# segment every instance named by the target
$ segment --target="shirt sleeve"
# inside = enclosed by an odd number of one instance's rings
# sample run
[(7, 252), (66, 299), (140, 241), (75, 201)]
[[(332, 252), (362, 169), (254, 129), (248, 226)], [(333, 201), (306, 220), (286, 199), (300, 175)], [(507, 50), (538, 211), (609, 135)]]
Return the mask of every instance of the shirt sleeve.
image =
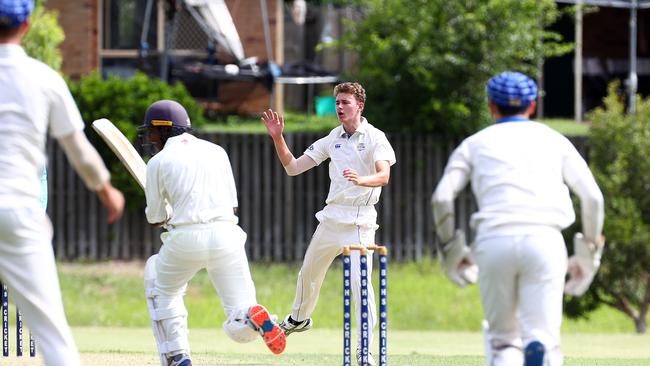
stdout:
[(231, 207), (238, 207), (237, 191), (234, 176), (228, 154), (225, 150), (221, 150), (223, 155), (223, 159), (225, 167), (224, 168), (226, 172), (228, 179), (229, 195), (230, 199)]
[(375, 148), (373, 156), (374, 161), (388, 161), (391, 166), (396, 163), (396, 158), (395, 153), (390, 143), (383, 132), (378, 139)]
[(432, 205), (434, 221), (434, 225), (438, 237), (444, 244), (452, 239), (455, 231), (455, 215), (454, 202), (459, 192), (463, 190), (470, 180), (471, 174), (471, 164), (468, 144), (464, 141), (459, 147), (454, 150), (448, 162), (443, 175), (434, 192), (432, 198)]
[(50, 135), (55, 138), (59, 138), (63, 136), (68, 135), (76, 131), (80, 131), (84, 129), (84, 124), (78, 108), (64, 80), (57, 74), (53, 72), (52, 82), (48, 90), (50, 103), (49, 108), (49, 117)]
[(308, 147), (304, 153), (306, 155), (310, 157), (317, 165), (319, 165), (324, 161), (330, 157), (329, 148), (330, 142), (330, 138), (331, 134), (318, 140)]
[(147, 207), (146, 207), (145, 212), (148, 222), (154, 224), (165, 222), (169, 218), (165, 206), (164, 191), (164, 187), (161, 186), (159, 179), (159, 160), (153, 158), (147, 163), (145, 194)]
[(564, 181), (569, 187), (579, 198), (581, 207), (582, 227), (582, 232), (586, 238), (593, 241), (600, 237), (604, 221), (604, 198), (586, 162), (570, 142), (567, 141), (567, 150), (562, 170)]

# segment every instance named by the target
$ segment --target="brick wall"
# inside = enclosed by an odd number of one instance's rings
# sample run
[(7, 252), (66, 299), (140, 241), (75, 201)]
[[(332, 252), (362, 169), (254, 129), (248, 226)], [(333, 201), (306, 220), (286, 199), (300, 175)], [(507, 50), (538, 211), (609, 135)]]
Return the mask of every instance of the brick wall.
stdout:
[(98, 26), (97, 22), (98, 0), (49, 0), (45, 3), (49, 9), (53, 9), (59, 12), (59, 22), (65, 32), (65, 39), (61, 47), (63, 58), (62, 72), (74, 79), (77, 79), (99, 67), (98, 43)]
[[(74, 80), (98, 68), (100, 64), (98, 51), (99, 33), (98, 15), (100, 0), (48, 0), (46, 4), (49, 9), (53, 9), (59, 12), (59, 21), (65, 32), (66, 38), (62, 45), (63, 61), (62, 71)], [(257, 56), (261, 63), (268, 59), (265, 43), (262, 15), (259, 0), (225, 0), (229, 9), (243, 45), (246, 57)], [(213, 101), (207, 101), (211, 105), (218, 105), (220, 109), (235, 111), (243, 113), (254, 113), (259, 112), (269, 107), (270, 97), (268, 90), (258, 83), (244, 82), (221, 82), (218, 94), (225, 97), (217, 103)], [(272, 45), (275, 48), (275, 31), (277, 27), (276, 0), (267, 0), (269, 23), (271, 33)]]
[[(265, 43), (263, 20), (259, 0), (225, 0), (227, 4), (244, 48), (245, 57), (257, 56), (260, 63), (269, 59)], [(259, 83), (243, 82), (222, 82), (219, 87), (220, 103), (220, 109), (248, 114), (253, 113), (259, 113), (269, 108), (271, 95), (265, 87)], [(267, 0), (271, 45), (275, 50), (275, 30), (277, 29), (276, 0)]]

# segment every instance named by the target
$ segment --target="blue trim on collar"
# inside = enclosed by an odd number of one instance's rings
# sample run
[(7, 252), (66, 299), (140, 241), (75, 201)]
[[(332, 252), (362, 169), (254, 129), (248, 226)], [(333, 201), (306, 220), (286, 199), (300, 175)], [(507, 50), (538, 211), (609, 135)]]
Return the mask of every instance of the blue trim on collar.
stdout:
[(505, 117), (500, 119), (495, 122), (495, 124), (510, 122), (525, 122), (530, 121), (530, 119), (525, 117), (517, 116), (508, 116), (510, 117)]

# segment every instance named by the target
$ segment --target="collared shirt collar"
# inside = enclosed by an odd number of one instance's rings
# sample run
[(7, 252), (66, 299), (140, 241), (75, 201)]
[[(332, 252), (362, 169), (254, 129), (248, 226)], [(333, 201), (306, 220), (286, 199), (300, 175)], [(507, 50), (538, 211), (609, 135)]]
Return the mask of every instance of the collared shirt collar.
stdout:
[(522, 116), (508, 116), (510, 117), (505, 117), (500, 119), (495, 122), (496, 124), (510, 122), (523, 122), (530, 121), (530, 119)]
[(184, 140), (192, 140), (196, 139), (196, 137), (188, 133), (183, 133), (183, 134), (171, 137), (166, 141), (165, 146), (173, 145), (179, 143)]
[(352, 135), (348, 135), (348, 133), (347, 133), (342, 125), (340, 126), (341, 130), (341, 132), (339, 136), (342, 138), (348, 138), (357, 133), (357, 132), (361, 134), (366, 134), (368, 123), (365, 117), (361, 117), (361, 122), (359, 126)]
[(26, 54), (24, 50), (21, 46), (17, 44), (7, 43), (2, 43), (4, 44), (0, 44), (0, 57), (22, 56), (25, 56)]

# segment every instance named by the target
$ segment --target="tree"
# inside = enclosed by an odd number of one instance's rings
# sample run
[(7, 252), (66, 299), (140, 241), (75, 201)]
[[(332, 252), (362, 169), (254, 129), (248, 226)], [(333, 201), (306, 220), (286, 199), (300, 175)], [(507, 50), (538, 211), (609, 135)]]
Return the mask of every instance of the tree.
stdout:
[(590, 166), (605, 198), (605, 222), (603, 231), (607, 241), (600, 269), (594, 282), (584, 299), (571, 299), (567, 305), (568, 315), (584, 315), (603, 303), (624, 313), (633, 320), (637, 333), (646, 333), (647, 329), (648, 311), (650, 307), (650, 251), (647, 246), (650, 241), (650, 158), (650, 98), (643, 100), (637, 96), (637, 110), (635, 114), (625, 114), (625, 99), (617, 93), (621, 84), (617, 82), (610, 85), (608, 95), (604, 101), (604, 105), (591, 113), (589, 118), (594, 122), (590, 133)]
[(145, 113), (150, 104), (160, 99), (169, 99), (177, 101), (185, 107), (191, 120), (192, 127), (196, 128), (205, 124), (202, 108), (181, 83), (169, 84), (159, 79), (151, 78), (138, 71), (130, 80), (111, 75), (104, 80), (97, 71), (83, 77), (78, 81), (69, 83), (71, 92), (80, 110), (83, 119), (88, 126), (85, 130), (89, 139), (98, 150), (107, 164), (112, 175), (112, 181), (116, 187), (124, 192), (127, 199), (127, 208), (131, 210), (142, 209), (144, 205), (144, 198), (142, 190), (107, 146), (89, 126), (94, 120), (101, 118), (108, 118), (117, 126), (134, 145), (138, 146), (136, 127), (143, 123)]
[(495, 74), (509, 69), (523, 71), (535, 77), (538, 63), (543, 56), (561, 54), (571, 49), (570, 45), (558, 43), (559, 36), (544, 30), (560, 15), (553, 0), (365, 0), (366, 15), (362, 21), (348, 24), (352, 29), (344, 35), (338, 44), (356, 51), (359, 55), (359, 71), (352, 76), (365, 85), (371, 107), (364, 112), (373, 123), (388, 130), (414, 132), (430, 132), (441, 138), (452, 139), (468, 135), (490, 120), (486, 106), (485, 82)]
[(31, 25), (27, 33), (23, 39), (22, 44), (27, 54), (43, 62), (56, 70), (60, 70), (62, 61), (62, 56), (59, 47), (65, 37), (64, 32), (58, 22), (58, 13), (45, 10), (42, 1), (37, 1), (35, 8), (30, 18)]

